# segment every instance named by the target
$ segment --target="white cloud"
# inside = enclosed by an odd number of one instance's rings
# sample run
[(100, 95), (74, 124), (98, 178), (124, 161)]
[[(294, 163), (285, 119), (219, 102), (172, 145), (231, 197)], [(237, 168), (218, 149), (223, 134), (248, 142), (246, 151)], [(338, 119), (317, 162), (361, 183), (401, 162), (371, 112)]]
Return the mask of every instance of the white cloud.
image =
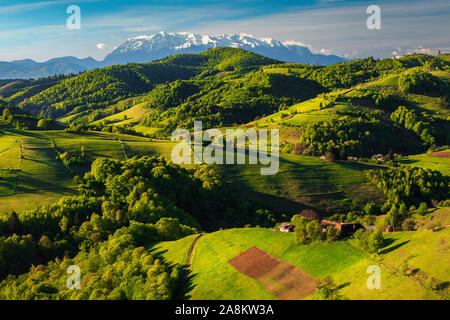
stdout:
[(317, 8), (313, 7), (305, 8), (292, 8), (287, 12), (270, 14), (262, 17), (250, 17), (231, 23), (225, 20), (203, 21), (203, 24), (193, 26), (190, 31), (208, 33), (220, 33), (249, 32), (258, 37), (270, 37), (281, 41), (292, 40), (307, 43), (310, 48), (329, 48), (330, 53), (353, 58), (370, 56), (379, 57), (387, 57), (400, 46), (404, 48), (411, 48), (418, 42), (429, 48), (439, 48), (448, 47), (449, 38), (448, 34), (450, 17), (450, 2), (446, 0), (433, 0), (431, 5), (422, 1), (402, 1), (395, 3), (384, 1), (381, 5), (383, 30), (368, 30), (366, 26), (366, 20), (368, 16), (366, 12), (367, 4), (355, 2), (350, 6), (336, 1), (336, 5)]
[(332, 54), (330, 50), (322, 48), (319, 52), (322, 54), (328, 55)]
[(397, 48), (397, 50), (392, 51), (392, 56), (399, 57), (406, 56), (404, 55), (416, 54), (414, 53), (420, 54), (437, 55), (439, 51), (443, 52), (444, 53), (450, 52), (450, 48), (446, 47), (442, 47), (436, 48), (425, 47), (422, 45), (418, 45), (405, 49)]
[(437, 51), (430, 48), (428, 48), (421, 46), (416, 46), (412, 48), (406, 50), (406, 54), (421, 53), (432, 55), (437, 53)]
[(287, 40), (288, 41), (283, 41), (282, 44), (286, 46), (294, 45), (307, 47), (310, 46), (306, 44), (299, 41)]
[(107, 45), (106, 47), (106, 44), (102, 43), (97, 43), (96, 45), (97, 49), (102, 50), (106, 49)]

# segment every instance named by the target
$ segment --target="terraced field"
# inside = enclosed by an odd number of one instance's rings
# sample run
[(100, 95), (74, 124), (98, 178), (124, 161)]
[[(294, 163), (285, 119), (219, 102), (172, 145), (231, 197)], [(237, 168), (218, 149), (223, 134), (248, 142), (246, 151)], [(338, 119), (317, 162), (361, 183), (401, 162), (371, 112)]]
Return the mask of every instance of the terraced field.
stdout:
[(71, 172), (63, 165), (61, 161), (56, 160), (57, 154), (53, 146), (50, 138), (44, 134), (33, 132), (13, 131), (6, 135), (0, 137), (0, 145), (9, 148), (3, 151), (0, 160), (0, 169), (7, 174), (7, 178), (2, 180), (2, 188), (0, 188), (0, 211), (5, 212), (11, 210), (19, 212), (35, 207), (39, 205), (52, 202), (65, 195), (74, 194), (72, 176)]
[(216, 166), (216, 168), (242, 192), (244, 198), (252, 198), (257, 199), (277, 211), (284, 213), (297, 213), (306, 207), (313, 206), (326, 213), (332, 213), (342, 206), (342, 202), (354, 200), (364, 202), (369, 199), (377, 201), (381, 201), (383, 197), (376, 187), (369, 183), (362, 171), (373, 167), (369, 165), (343, 162), (339, 163), (329, 163), (317, 157), (280, 153), (279, 172), (275, 175), (260, 175), (261, 165), (230, 165)]
[(97, 132), (88, 132), (81, 134), (77, 134), (60, 131), (22, 131), (7, 129), (8, 135), (0, 135), (0, 212), (6, 212), (13, 210), (20, 212), (45, 204), (51, 203), (63, 196), (76, 194), (76, 187), (73, 181), (74, 174), (80, 174), (84, 172), (72, 172), (57, 158), (58, 154), (53, 144), (60, 150), (67, 151), (69, 155), (80, 155), (82, 146), (89, 158), (93, 160), (98, 157), (107, 157), (125, 161), (126, 156), (141, 155), (163, 155), (169, 159), (173, 143), (169, 141), (157, 140), (153, 141), (147, 138), (126, 135)]

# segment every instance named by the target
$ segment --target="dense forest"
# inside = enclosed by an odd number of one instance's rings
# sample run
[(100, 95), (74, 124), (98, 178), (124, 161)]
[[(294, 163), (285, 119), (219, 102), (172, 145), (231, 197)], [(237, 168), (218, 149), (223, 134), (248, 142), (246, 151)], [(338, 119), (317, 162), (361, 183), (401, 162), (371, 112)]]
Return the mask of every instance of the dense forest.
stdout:
[(262, 210), (250, 203), (239, 201), (229, 187), (216, 172), (205, 167), (190, 171), (168, 163), (163, 157), (146, 157), (132, 159), (122, 162), (105, 158), (99, 158), (94, 161), (90, 171), (82, 178), (77, 178), (79, 195), (74, 197), (64, 197), (58, 203), (21, 214), (19, 219), (14, 212), (0, 221), (0, 234), (2, 234), (0, 249), (0, 277), (4, 278), (9, 274), (19, 274), (28, 270), (30, 266), (44, 263), (57, 257), (76, 256), (80, 251), (101, 250), (100, 246), (113, 235), (119, 234), (117, 241), (125, 241), (119, 247), (139, 246), (163, 240), (175, 240), (200, 230), (216, 230), (222, 227), (238, 227), (247, 224), (269, 226), (276, 222), (268, 210)]

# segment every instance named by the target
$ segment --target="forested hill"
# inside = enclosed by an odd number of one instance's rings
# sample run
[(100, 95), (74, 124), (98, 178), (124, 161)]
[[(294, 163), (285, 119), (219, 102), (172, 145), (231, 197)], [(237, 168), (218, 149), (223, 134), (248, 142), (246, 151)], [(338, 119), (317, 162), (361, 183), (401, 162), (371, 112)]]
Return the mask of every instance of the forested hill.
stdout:
[[(193, 298), (223, 297), (222, 292), (231, 293), (226, 298), (263, 298), (268, 296), (241, 296), (237, 288), (247, 288), (228, 261), (245, 249), (256, 246), (286, 263), (312, 266), (304, 271), (315, 277), (334, 275), (340, 284), (353, 275), (345, 289), (355, 288), (353, 297), (361, 298), (361, 281), (368, 274), (359, 267), (379, 258), (396, 269), (395, 278), (414, 294), (402, 292), (399, 298), (417, 297), (416, 292), (443, 294), (449, 270), (429, 267), (437, 259), (444, 259), (449, 229), (438, 231), (450, 222), (448, 215), (449, 196), (450, 94), (450, 55), (413, 55), (397, 59), (363, 59), (322, 67), (280, 62), (238, 49), (221, 47), (198, 54), (178, 55), (150, 63), (117, 65), (72, 76), (0, 83), (0, 299), (178, 299), (183, 291)], [(181, 167), (169, 160), (176, 143), (156, 138), (169, 136), (175, 127), (192, 128), (193, 120), (202, 120), (205, 127), (232, 127), (280, 130), (279, 170), (276, 175), (261, 175), (261, 164), (196, 166)], [(307, 218), (376, 226), (379, 232), (358, 230), (353, 239), (337, 239), (338, 234), (329, 227), (326, 236), (318, 221), (305, 222)], [(82, 271), (81, 290), (67, 290), (67, 267), (77, 265)], [(278, 229), (278, 224), (288, 221), (295, 225), (296, 234), (273, 232), (264, 228)], [(184, 273), (188, 250), (193, 253), (189, 273)], [(220, 230), (233, 228), (204, 236), (192, 251), (200, 233)], [(170, 247), (163, 252), (152, 249), (155, 243)], [(394, 230), (385, 243), (381, 234), (385, 230)], [(374, 298), (390, 297), (391, 291), (381, 291)], [(364, 275), (353, 280), (356, 268)], [(248, 288), (262, 289), (255, 281)], [(212, 286), (222, 293), (215, 297)], [(178, 263), (169, 258), (179, 256)]]
[(22, 107), (33, 114), (38, 114), (49, 117), (59, 117), (72, 111), (77, 112), (105, 107), (124, 98), (151, 91), (156, 85), (170, 82), (180, 79), (187, 79), (203, 75), (217, 73), (222, 71), (237, 70), (241, 72), (257, 69), (263, 65), (273, 64), (278, 62), (240, 49), (226, 48), (217, 48), (198, 54), (177, 55), (151, 63), (118, 65), (90, 71), (63, 81), (30, 97), (21, 102)]
[[(167, 136), (174, 128), (191, 126), (194, 119), (203, 121), (206, 127), (219, 127), (237, 124), (243, 124), (279, 111), (323, 93), (349, 88), (385, 77), (404, 74), (401, 93), (425, 93), (442, 97), (444, 105), (449, 100), (448, 77), (438, 77), (427, 75), (408, 79), (406, 74), (416, 68), (427, 70), (439, 70), (447, 75), (450, 68), (449, 55), (433, 56), (417, 54), (395, 59), (376, 60), (371, 57), (327, 66), (315, 66), (280, 62), (241, 49), (231, 48), (214, 48), (199, 54), (179, 54), (152, 63), (118, 65), (90, 71), (76, 76), (66, 77), (54, 77), (32, 81), (12, 82), (0, 87), (0, 95), (8, 102), (18, 106), (31, 115), (62, 120), (68, 124), (97, 122), (124, 111), (131, 105), (140, 104), (140, 117), (132, 123), (160, 129), (160, 135)], [(395, 108), (408, 102), (392, 91), (387, 102), (380, 98), (376, 107), (382, 109), (394, 102)], [(420, 92), (415, 87), (426, 81), (429, 85)]]

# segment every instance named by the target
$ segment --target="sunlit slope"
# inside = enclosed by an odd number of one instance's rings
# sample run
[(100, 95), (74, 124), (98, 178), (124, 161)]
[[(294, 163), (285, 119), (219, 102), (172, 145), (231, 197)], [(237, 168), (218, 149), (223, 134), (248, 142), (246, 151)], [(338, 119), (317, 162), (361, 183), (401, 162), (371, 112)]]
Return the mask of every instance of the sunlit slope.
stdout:
[[(399, 269), (405, 258), (411, 268), (421, 270), (421, 278), (434, 277), (441, 283), (446, 281), (450, 272), (446, 266), (450, 265), (442, 254), (448, 244), (440, 239), (450, 240), (450, 230), (436, 231), (403, 232), (387, 235), (386, 245), (380, 255), (381, 259), (374, 259), (356, 247), (354, 240), (340, 241), (332, 243), (321, 242), (297, 246), (294, 241), (294, 234), (275, 232), (267, 229), (247, 228), (225, 230), (203, 235), (196, 244), (193, 252), (189, 288), (186, 298), (195, 299), (274, 299), (278, 298), (268, 291), (256, 280), (241, 273), (231, 266), (227, 261), (254, 246), (281, 260), (294, 265), (318, 280), (330, 274), (340, 288), (339, 293), (349, 299), (443, 299), (441, 295), (427, 288), (418, 277), (399, 273)], [(191, 242), (193, 236), (174, 242), (166, 242), (154, 247), (169, 261), (176, 263), (184, 261), (186, 249)], [(372, 265), (378, 265), (381, 270), (381, 289), (367, 289), (368, 276), (367, 268)], [(439, 256), (442, 264), (433, 263), (435, 256)], [(317, 299), (318, 295), (314, 294), (305, 299)], [(179, 248), (182, 243), (187, 246), (183, 249)]]

